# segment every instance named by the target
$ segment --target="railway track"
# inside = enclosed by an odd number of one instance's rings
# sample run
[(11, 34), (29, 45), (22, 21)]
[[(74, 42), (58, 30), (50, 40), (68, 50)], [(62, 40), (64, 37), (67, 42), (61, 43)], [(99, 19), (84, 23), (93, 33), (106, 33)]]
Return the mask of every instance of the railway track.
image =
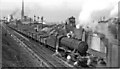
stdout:
[(36, 58), (37, 59), (39, 60), (37, 61), (42, 61), (45, 66), (48, 67), (73, 67), (73, 66), (66, 63), (66, 62), (59, 58), (55, 56), (53, 56), (51, 55), (55, 52), (48, 50), (50, 49), (46, 49), (43, 45), (41, 45), (38, 43), (36, 43), (30, 39), (25, 37), (26, 38), (22, 38), (25, 36), (23, 36), (17, 32), (7, 27), (7, 30), (8, 28), (10, 32), (11, 30), (12, 34), (14, 34), (19, 40), (20, 41), (21, 41), (24, 46), (26, 46), (30, 51), (31, 49), (31, 54), (33, 54)]

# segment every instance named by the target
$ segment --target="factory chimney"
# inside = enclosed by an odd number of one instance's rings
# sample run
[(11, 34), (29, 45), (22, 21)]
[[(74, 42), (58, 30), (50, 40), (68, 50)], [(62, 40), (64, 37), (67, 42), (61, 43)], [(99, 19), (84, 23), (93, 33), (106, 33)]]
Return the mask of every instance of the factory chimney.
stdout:
[(22, 21), (24, 18), (24, 0), (22, 0), (22, 6), (21, 17)]

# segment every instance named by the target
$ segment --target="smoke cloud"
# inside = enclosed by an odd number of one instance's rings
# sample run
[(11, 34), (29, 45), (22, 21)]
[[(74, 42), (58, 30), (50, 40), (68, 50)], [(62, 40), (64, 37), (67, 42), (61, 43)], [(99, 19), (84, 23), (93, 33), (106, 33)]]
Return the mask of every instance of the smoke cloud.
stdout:
[(16, 15), (19, 10), (17, 7), (11, 14), (12, 15)]
[(115, 5), (110, 14), (110, 17), (117, 17), (118, 15), (118, 5), (119, 4)]
[[(93, 14), (95, 13), (93, 12), (98, 12), (103, 10), (110, 9), (113, 7), (114, 7), (114, 5), (118, 3), (119, 0), (85, 0), (82, 6), (82, 11), (80, 12), (79, 19), (79, 23), (77, 24), (77, 28), (81, 27), (79, 26), (84, 26), (85, 27), (89, 25), (90, 26), (97, 25), (96, 22), (92, 16), (98, 16)], [(116, 13), (118, 12), (116, 12), (117, 10), (116, 11), (117, 7), (113, 8), (115, 9), (112, 9), (110, 16), (111, 14), (111, 16)]]

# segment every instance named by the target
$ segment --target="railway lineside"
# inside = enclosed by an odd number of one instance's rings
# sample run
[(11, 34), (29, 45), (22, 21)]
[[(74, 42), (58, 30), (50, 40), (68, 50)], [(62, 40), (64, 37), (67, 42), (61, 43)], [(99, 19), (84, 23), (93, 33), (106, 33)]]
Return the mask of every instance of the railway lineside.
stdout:
[[(46, 67), (73, 67), (73, 66), (66, 63), (65, 64), (65, 60), (64, 62), (63, 60), (59, 58), (59, 59), (56, 57), (51, 56), (53, 57), (51, 57), (48, 52), (44, 53), (46, 52), (42, 52), (46, 50), (44, 49), (45, 50), (41, 50), (40, 46), (41, 47), (40, 45), (38, 48), (38, 46), (29, 41), (30, 40), (25, 37), (23, 38), (21, 35), (20, 37), (21, 33), (20, 35), (16, 34), (17, 32), (16, 31), (12, 31), (14, 35), (12, 35), (13, 38), (17, 40), (20, 44), (21, 45), (27, 49), (37, 60), (38, 58), (38, 62), (39, 60), (41, 64), (40, 65), (40, 66), (43, 65)], [(47, 49), (46, 51), (48, 51)], [(9, 28), (9, 30), (10, 30), (10, 29)], [(16, 32), (16, 33), (15, 34), (15, 32)], [(52, 54), (53, 54), (53, 53), (52, 52)], [(46, 55), (47, 55), (47, 56), (46, 57)], [(49, 59), (48, 60), (48, 58), (49, 58)], [(55, 58), (56, 58), (56, 59), (55, 60)], [(44, 59), (44, 60), (43, 61), (43, 59)]]
[(38, 55), (33, 52), (33, 50), (32, 50), (28, 47), (27, 46), (26, 44), (25, 44), (19, 39), (14, 35), (12, 34), (11, 36), (23, 47), (29, 52), (31, 53), (31, 55), (37, 59), (38, 59), (38, 60), (40, 63), (40, 67), (44, 65), (45, 67), (49, 67), (50, 66), (46, 63), (40, 58), (39, 57)]

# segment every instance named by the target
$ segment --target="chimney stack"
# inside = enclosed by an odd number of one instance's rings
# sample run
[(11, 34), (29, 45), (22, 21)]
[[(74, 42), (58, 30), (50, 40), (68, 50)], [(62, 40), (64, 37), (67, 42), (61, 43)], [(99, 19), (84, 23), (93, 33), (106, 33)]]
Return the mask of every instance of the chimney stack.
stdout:
[(22, 0), (22, 6), (21, 17), (22, 21), (24, 18), (24, 0)]

